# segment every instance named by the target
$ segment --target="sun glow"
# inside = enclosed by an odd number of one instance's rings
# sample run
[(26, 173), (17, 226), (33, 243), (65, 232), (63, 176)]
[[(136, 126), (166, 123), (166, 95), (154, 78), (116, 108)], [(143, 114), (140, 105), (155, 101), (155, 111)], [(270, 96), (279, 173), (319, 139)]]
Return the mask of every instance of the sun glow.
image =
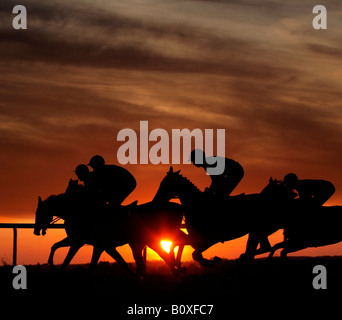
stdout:
[(162, 242), (161, 240), (161, 245), (164, 250), (168, 253), (170, 253), (170, 250), (172, 243), (171, 241), (163, 240)]

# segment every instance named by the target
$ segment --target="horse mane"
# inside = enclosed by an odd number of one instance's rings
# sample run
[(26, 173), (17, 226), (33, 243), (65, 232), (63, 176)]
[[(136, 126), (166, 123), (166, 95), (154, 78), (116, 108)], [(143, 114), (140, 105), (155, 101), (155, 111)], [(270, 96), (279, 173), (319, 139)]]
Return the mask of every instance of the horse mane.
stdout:
[(64, 196), (64, 194), (60, 194), (56, 195), (57, 194), (53, 194), (51, 195), (47, 198), (43, 201), (45, 201), (50, 202), (56, 200), (58, 198), (62, 198), (60, 197)]
[(53, 200), (58, 196), (54, 194), (52, 195), (51, 195), (47, 198), (43, 201), (49, 201)]
[(65, 198), (65, 194), (54, 194), (52, 195), (51, 195), (43, 201), (46, 205), (54, 207), (59, 206), (59, 205)]
[(179, 178), (180, 177), (190, 186), (196, 191), (198, 192), (202, 192), (195, 184), (186, 177), (181, 174), (179, 174)]

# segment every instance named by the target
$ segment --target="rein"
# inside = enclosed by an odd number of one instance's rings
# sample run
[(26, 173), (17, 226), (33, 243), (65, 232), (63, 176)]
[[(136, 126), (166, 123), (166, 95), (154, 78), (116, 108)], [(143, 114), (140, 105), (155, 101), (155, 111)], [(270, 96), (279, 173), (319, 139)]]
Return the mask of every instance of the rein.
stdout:
[(54, 224), (60, 220), (62, 218), (59, 217), (57, 217), (53, 219), (50, 223), (50, 224)]

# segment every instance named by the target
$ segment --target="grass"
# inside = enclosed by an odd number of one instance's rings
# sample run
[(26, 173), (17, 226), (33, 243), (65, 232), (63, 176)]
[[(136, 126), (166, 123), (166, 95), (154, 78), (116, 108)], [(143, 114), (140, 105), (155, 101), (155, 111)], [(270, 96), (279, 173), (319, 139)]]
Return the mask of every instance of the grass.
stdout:
[[(278, 258), (273, 259), (271, 263), (263, 259), (258, 259), (252, 264), (237, 270), (235, 260), (224, 260), (214, 268), (203, 268), (194, 262), (185, 263), (187, 274), (182, 276), (181, 281), (177, 281), (162, 262), (152, 262), (148, 261), (146, 278), (139, 283), (119, 267), (116, 263), (101, 262), (98, 266), (95, 273), (90, 275), (87, 271), (87, 265), (71, 265), (65, 272), (51, 271), (48, 265), (33, 265), (27, 266), (28, 273), (27, 290), (13, 290), (12, 285), (12, 267), (7, 265), (0, 268), (1, 295), (15, 299), (22, 298), (33, 298), (37, 300), (47, 298), (52, 301), (71, 301), (76, 298), (81, 301), (86, 298), (95, 301), (109, 301), (121, 318), (125, 320), (127, 307), (135, 304), (152, 305), (189, 304), (214, 304), (216, 315), (214, 319), (221, 319), (218, 315), (225, 311), (227, 307), (232, 308), (236, 306), (235, 302), (246, 302), (262, 306), (270, 305), (271, 301), (277, 304), (290, 306), (301, 301), (322, 301), (328, 299), (335, 299), (341, 296), (342, 282), (342, 257), (322, 257), (312, 258), (292, 258), (285, 263)], [(314, 266), (319, 264), (325, 266), (327, 270), (328, 290), (314, 290), (311, 282), (315, 276), (312, 272)]]

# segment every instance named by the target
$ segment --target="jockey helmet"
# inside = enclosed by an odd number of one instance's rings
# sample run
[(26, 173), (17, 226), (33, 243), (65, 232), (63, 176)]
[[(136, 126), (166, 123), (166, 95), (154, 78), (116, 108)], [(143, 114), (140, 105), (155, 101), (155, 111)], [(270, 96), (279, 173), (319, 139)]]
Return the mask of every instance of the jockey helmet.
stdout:
[(105, 161), (103, 157), (99, 155), (97, 155), (93, 156), (90, 160), (90, 161), (88, 165), (94, 169), (103, 167), (105, 165)]

